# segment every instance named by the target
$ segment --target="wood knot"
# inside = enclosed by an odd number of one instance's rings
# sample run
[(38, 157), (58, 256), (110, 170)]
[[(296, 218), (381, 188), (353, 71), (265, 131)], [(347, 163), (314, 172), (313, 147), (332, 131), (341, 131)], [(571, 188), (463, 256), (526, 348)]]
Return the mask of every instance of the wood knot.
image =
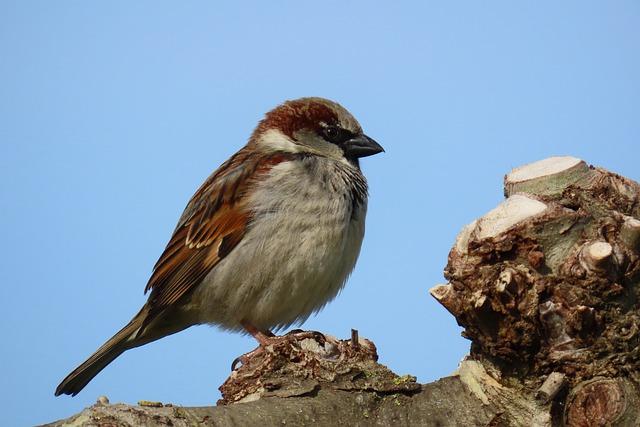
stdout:
[(638, 407), (638, 392), (634, 385), (628, 380), (620, 378), (612, 378), (597, 377), (579, 384), (571, 392), (567, 400), (565, 415), (565, 425), (572, 427), (613, 426), (626, 426), (635, 425), (640, 415)]

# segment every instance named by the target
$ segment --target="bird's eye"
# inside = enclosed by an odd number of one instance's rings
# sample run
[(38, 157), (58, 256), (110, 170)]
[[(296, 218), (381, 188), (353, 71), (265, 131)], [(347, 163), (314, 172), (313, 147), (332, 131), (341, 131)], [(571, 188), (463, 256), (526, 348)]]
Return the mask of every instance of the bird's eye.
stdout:
[(342, 143), (350, 138), (350, 134), (348, 131), (337, 126), (328, 126), (323, 129), (322, 133), (324, 138), (325, 139), (330, 142), (336, 144)]

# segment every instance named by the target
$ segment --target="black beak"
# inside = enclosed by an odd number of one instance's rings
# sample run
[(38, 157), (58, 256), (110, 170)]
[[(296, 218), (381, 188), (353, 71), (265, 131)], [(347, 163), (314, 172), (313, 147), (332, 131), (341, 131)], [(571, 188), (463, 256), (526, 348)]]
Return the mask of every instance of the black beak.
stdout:
[(346, 156), (348, 157), (359, 158), (374, 155), (384, 151), (383, 147), (371, 138), (363, 134), (354, 137), (344, 142), (342, 146)]

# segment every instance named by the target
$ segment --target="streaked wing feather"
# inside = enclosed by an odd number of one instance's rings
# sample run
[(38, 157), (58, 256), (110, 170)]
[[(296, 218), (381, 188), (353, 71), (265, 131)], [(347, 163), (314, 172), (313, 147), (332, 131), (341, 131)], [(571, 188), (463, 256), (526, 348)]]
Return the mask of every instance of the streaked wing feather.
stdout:
[(236, 245), (242, 240), (251, 219), (251, 214), (247, 206), (247, 196), (265, 173), (278, 163), (292, 159), (292, 155), (277, 153), (260, 155), (250, 154), (249, 150), (245, 147), (225, 163), (205, 181), (190, 200), (168, 244), (156, 264), (144, 292), (151, 290), (149, 301), (151, 316), (174, 304), (198, 285), (217, 263), (231, 252)]

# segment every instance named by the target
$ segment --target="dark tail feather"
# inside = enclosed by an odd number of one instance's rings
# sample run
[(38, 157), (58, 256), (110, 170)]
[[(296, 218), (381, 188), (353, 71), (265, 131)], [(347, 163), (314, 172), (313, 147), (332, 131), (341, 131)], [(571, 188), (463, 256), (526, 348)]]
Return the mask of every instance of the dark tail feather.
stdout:
[(145, 307), (128, 324), (104, 344), (90, 357), (67, 376), (58, 386), (55, 392), (56, 397), (62, 394), (75, 396), (102, 370), (110, 363), (125, 351), (138, 345), (128, 341), (130, 337), (137, 332), (146, 317)]

